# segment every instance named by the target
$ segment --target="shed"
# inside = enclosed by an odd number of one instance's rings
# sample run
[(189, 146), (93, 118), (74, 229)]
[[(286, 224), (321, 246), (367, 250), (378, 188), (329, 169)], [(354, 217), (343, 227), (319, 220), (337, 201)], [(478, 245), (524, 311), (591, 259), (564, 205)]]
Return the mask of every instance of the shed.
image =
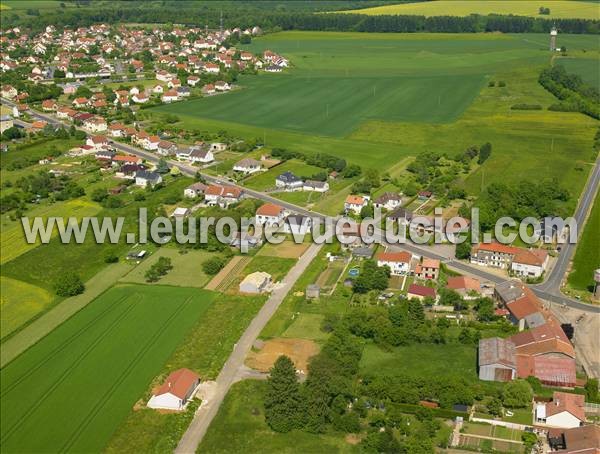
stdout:
[(312, 299), (317, 298), (319, 298), (320, 294), (320, 288), (318, 284), (309, 284), (306, 289), (306, 298)]

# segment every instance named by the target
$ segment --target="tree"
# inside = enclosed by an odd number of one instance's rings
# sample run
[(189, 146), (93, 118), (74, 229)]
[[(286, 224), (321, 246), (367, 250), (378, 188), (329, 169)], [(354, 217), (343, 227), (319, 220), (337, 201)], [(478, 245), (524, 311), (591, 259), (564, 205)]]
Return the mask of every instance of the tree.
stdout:
[(169, 169), (167, 161), (163, 158), (161, 158), (158, 162), (157, 164), (156, 171), (161, 174), (165, 174), (169, 172)]
[(55, 284), (55, 288), (56, 294), (60, 296), (67, 297), (74, 296), (80, 294), (85, 290), (85, 286), (83, 282), (80, 277), (76, 274), (72, 272), (66, 272), (58, 278)]
[(209, 275), (215, 275), (224, 267), (225, 263), (225, 259), (219, 256), (215, 256), (207, 260), (202, 264), (202, 268), (205, 273)]
[(481, 298), (477, 301), (476, 308), (478, 320), (483, 321), (491, 321), (495, 319), (494, 309), (494, 305), (493, 301), (489, 298)]
[(488, 159), (491, 154), (492, 150), (492, 146), (491, 143), (487, 142), (486, 143), (482, 145), (479, 151), (479, 153), (478, 164), (482, 164)]
[(586, 394), (586, 400), (590, 402), (596, 403), (600, 403), (600, 398), (599, 387), (597, 378), (589, 378), (584, 387)]
[(533, 397), (533, 393), (530, 384), (524, 380), (515, 380), (506, 384), (502, 393), (502, 401), (504, 406), (512, 408), (523, 408), (528, 406), (531, 402)]
[(111, 253), (106, 254), (104, 259), (105, 263), (116, 263), (119, 261), (119, 257), (115, 254), (111, 252)]
[(102, 202), (107, 199), (108, 196), (107, 191), (101, 188), (97, 188), (92, 192), (91, 196), (90, 196), (93, 201), (98, 202)]
[(502, 403), (500, 399), (496, 397), (494, 397), (487, 405), (487, 409), (489, 413), (495, 416), (501, 416), (502, 412)]
[(297, 380), (294, 364), (289, 357), (282, 355), (276, 361), (270, 373), (267, 383), (267, 389), (264, 402), (265, 408), (265, 418), (267, 423), (274, 431), (281, 432), (288, 432), (291, 430), (302, 427), (304, 410), (300, 390), (300, 386)]

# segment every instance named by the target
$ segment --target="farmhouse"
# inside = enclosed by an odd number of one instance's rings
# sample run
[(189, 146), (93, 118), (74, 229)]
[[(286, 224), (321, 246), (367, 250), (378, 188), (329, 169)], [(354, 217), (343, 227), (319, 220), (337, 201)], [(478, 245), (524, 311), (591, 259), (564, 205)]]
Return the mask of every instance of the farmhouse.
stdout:
[(239, 289), (240, 293), (259, 294), (268, 291), (269, 287), (272, 283), (271, 279), (271, 275), (265, 272), (258, 271), (247, 275), (239, 285)]
[(255, 219), (257, 224), (268, 227), (277, 226), (279, 227), (282, 226), (285, 212), (284, 208), (278, 205), (271, 203), (266, 203), (257, 209)]
[(399, 252), (383, 252), (378, 254), (376, 258), (378, 267), (387, 266), (390, 268), (391, 275), (406, 275), (410, 272), (412, 256), (409, 252), (405, 251)]
[(197, 388), (200, 383), (200, 377), (195, 373), (188, 369), (180, 369), (171, 373), (151, 397), (147, 405), (148, 407), (157, 409), (178, 410), (184, 410), (189, 402), (193, 397)]
[(276, 177), (275, 182), (276, 187), (288, 190), (295, 190), (299, 189), (303, 187), (303, 181), (298, 177), (291, 172), (287, 171)]
[(344, 209), (346, 213), (351, 212), (359, 215), (363, 207), (367, 206), (368, 202), (368, 198), (366, 197), (355, 195), (349, 195), (346, 199), (344, 205)]
[(259, 161), (249, 158), (245, 158), (238, 162), (233, 166), (233, 170), (239, 172), (246, 174), (251, 174), (259, 171), (262, 169), (262, 165)]
[(553, 427), (568, 429), (582, 426), (586, 420), (585, 411), (585, 399), (583, 395), (555, 391), (551, 402), (547, 402), (537, 403), (535, 409), (535, 423), (542, 424)]

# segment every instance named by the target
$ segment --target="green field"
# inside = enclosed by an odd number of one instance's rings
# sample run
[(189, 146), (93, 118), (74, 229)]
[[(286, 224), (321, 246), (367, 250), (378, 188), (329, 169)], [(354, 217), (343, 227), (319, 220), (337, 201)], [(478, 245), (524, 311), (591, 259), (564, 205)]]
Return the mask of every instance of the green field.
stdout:
[(600, 60), (591, 58), (561, 58), (556, 61), (557, 64), (564, 66), (568, 73), (577, 74), (588, 84), (600, 90)]
[(2, 400), (1, 407), (2, 423), (0, 444), (4, 452), (44, 452), (53, 451), (97, 452), (102, 449), (117, 426), (145, 391), (164, 363), (194, 324), (211, 305), (213, 294), (202, 290), (170, 287), (123, 286), (111, 289), (0, 371)]
[(364, 349), (360, 365), (361, 374), (376, 374), (389, 375), (402, 374), (424, 376), (443, 376), (456, 375), (473, 381), (477, 380), (476, 359), (476, 348), (459, 344), (436, 345), (432, 344), (420, 344), (391, 348), (389, 352), (383, 350), (375, 344), (367, 344)]
[(573, 269), (568, 278), (568, 283), (575, 288), (581, 290), (593, 291), (594, 281), (594, 270), (600, 268), (600, 195), (597, 194), (591, 211), (579, 240), (573, 262)]
[(187, 287), (195, 287), (202, 288), (209, 281), (209, 277), (202, 271), (202, 263), (218, 254), (211, 253), (201, 250), (192, 250), (182, 254), (175, 248), (162, 247), (155, 253), (146, 259), (139, 265), (134, 268), (121, 279), (122, 282), (137, 283), (143, 284), (146, 283), (145, 274), (150, 267), (157, 262), (160, 257), (167, 257), (171, 259), (173, 268), (167, 275), (160, 278), (160, 280), (152, 285), (171, 285)]
[[(436, 150), (454, 155), (475, 144), (493, 143), (492, 157), (482, 166), (475, 166), (463, 184), (473, 196), (494, 181), (517, 182), (534, 174), (546, 178), (557, 178), (574, 195), (566, 209), (574, 209), (576, 196), (580, 193), (592, 163), (592, 144), (598, 121), (577, 113), (511, 110), (511, 106), (520, 103), (538, 103), (545, 109), (558, 101), (537, 82), (540, 70), (551, 63), (547, 36), (535, 34), (399, 34), (304, 32), (282, 32), (255, 39), (249, 48), (256, 53), (268, 48), (281, 53), (290, 59), (293, 66), (284, 73), (243, 77), (240, 82), (242, 89), (227, 95), (158, 107), (154, 112), (177, 112), (181, 127), (212, 131), (227, 130), (242, 137), (265, 139), (268, 147), (281, 147), (306, 153), (327, 152), (366, 167), (393, 169), (402, 162), (397, 174), (401, 177), (408, 159), (423, 151)], [(589, 35), (561, 35), (558, 41), (576, 55), (592, 56), (590, 52), (598, 47), (597, 37)], [(332, 196), (317, 200), (313, 209), (336, 215), (347, 192), (339, 190), (339, 202), (333, 201)], [(282, 199), (303, 204), (309, 203), (305, 195), (281, 194)], [(268, 173), (255, 177), (262, 187), (272, 184)], [(377, 106), (373, 107), (365, 93), (367, 85)], [(489, 81), (504, 82), (504, 86), (487, 87)], [(330, 90), (325, 93), (322, 86), (328, 84)]]
[(0, 276), (0, 337), (4, 337), (11, 333), (27, 321), (34, 315), (43, 311), (53, 302), (54, 296), (44, 289), (24, 282), (9, 278)]
[[(436, 16), (467, 16), (471, 14), (487, 15), (492, 14), (515, 15), (546, 18), (566, 18), (599, 19), (600, 15), (597, 3), (591, 1), (557, 0), (441, 0), (418, 3), (412, 3), (382, 6), (341, 12), (356, 14), (379, 15), (413, 15)], [(550, 8), (550, 15), (539, 15), (539, 7)]]
[(264, 394), (266, 390), (266, 382), (251, 380), (244, 380), (233, 385), (212, 422), (202, 442), (198, 448), (198, 452), (207, 453), (255, 452), (266, 453), (340, 453), (359, 452), (358, 448), (346, 442), (343, 434), (337, 434), (333, 433), (324, 435), (314, 434), (296, 430), (288, 433), (281, 433), (273, 432), (267, 425), (264, 418)]

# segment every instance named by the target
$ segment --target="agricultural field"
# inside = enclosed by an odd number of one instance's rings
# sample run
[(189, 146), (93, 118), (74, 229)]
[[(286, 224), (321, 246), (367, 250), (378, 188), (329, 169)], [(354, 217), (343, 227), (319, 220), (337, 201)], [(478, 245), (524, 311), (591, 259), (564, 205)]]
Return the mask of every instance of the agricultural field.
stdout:
[(556, 61), (557, 64), (564, 66), (568, 73), (576, 74), (582, 77), (583, 81), (592, 86), (598, 89), (600, 86), (600, 60), (596, 58), (561, 58)]
[(97, 452), (103, 449), (112, 433), (142, 394), (190, 329), (212, 304), (214, 294), (202, 290), (170, 287), (122, 286), (109, 290), (0, 371), (2, 396), (1, 413), (3, 422), (1, 436), (2, 449), (6, 451), (64, 451)]
[(254, 380), (244, 380), (233, 385), (225, 399), (199, 447), (199, 452), (208, 453), (247, 452), (278, 453), (309, 452), (325, 452), (350, 453), (359, 451), (356, 447), (345, 441), (343, 434), (312, 434), (302, 431), (294, 431), (287, 433), (281, 433), (273, 432), (267, 425), (264, 419), (264, 395), (266, 391), (266, 383)]
[(568, 278), (568, 284), (578, 290), (593, 291), (594, 281), (594, 271), (600, 267), (600, 195), (597, 194), (593, 206), (583, 230), (578, 243), (573, 261), (572, 270)]
[[(463, 185), (474, 196), (493, 181), (520, 181), (534, 171), (548, 179), (555, 178), (570, 189), (573, 196), (566, 208), (574, 209), (576, 195), (580, 193), (592, 162), (592, 144), (598, 121), (577, 113), (553, 112), (544, 110), (557, 100), (537, 83), (540, 70), (551, 63), (547, 36), (534, 34), (377, 34), (310, 32), (282, 32), (255, 39), (248, 48), (256, 53), (269, 48), (290, 58), (293, 67), (281, 74), (241, 78), (242, 89), (227, 95), (158, 107), (150, 110), (177, 114), (181, 120), (177, 125), (214, 131), (226, 129), (242, 137), (263, 137), (268, 147), (281, 147), (306, 153), (324, 152), (340, 156), (361, 166), (392, 170), (401, 175), (409, 159), (424, 151), (434, 149), (454, 155), (475, 144), (493, 143), (492, 156), (483, 165), (474, 167)], [(575, 54), (597, 47), (597, 38), (589, 35), (560, 35), (558, 42)], [(331, 197), (346, 197), (341, 187), (339, 192), (316, 202), (312, 208), (336, 215)], [(272, 185), (267, 173), (247, 180), (251, 187), (264, 189)], [(517, 111), (510, 108), (517, 103), (539, 103), (543, 109), (536, 111)], [(300, 203), (309, 203), (305, 196), (281, 194), (282, 199)]]
[(368, 374), (374, 374), (393, 375), (398, 373), (409, 374), (416, 374), (420, 376), (438, 376), (443, 375), (448, 376), (454, 374), (473, 381), (477, 380), (476, 359), (476, 347), (457, 344), (436, 345), (432, 344), (419, 344), (403, 347), (393, 347), (389, 351), (385, 351), (375, 344), (366, 344), (360, 365), (361, 373)]
[[(163, 371), (148, 388), (148, 392), (155, 383), (159, 383), (169, 371), (182, 367), (187, 367), (198, 372), (203, 380), (214, 380), (231, 352), (233, 346), (264, 303), (266, 296), (243, 296), (220, 295), (215, 298), (214, 302), (192, 328), (188, 335), (166, 362)], [(106, 452), (111, 453), (136, 452), (172, 452), (189, 420), (189, 412), (181, 414), (165, 414), (146, 408), (135, 408), (130, 411), (128, 416), (115, 432), (106, 447)]]
[(0, 276), (0, 328), (1, 336), (5, 337), (29, 320), (32, 316), (45, 310), (54, 300), (54, 296), (44, 289), (18, 280)]
[(162, 247), (134, 268), (121, 279), (121, 282), (136, 283), (142, 284), (146, 283), (145, 274), (150, 267), (157, 262), (160, 257), (166, 257), (171, 259), (173, 268), (168, 274), (152, 285), (169, 285), (185, 287), (192, 287), (203, 288), (208, 282), (210, 278), (202, 271), (202, 264), (210, 258), (219, 255), (201, 250), (190, 250), (183, 254), (177, 248)]
[[(381, 15), (413, 15), (436, 16), (467, 16), (471, 14), (487, 15), (491, 14), (514, 15), (547, 18), (565, 18), (600, 19), (597, 5), (593, 2), (569, 0), (552, 0), (548, 1), (538, 0), (517, 1), (503, 0), (437, 0), (427, 2), (390, 5), (340, 12), (354, 14)], [(540, 6), (550, 8), (550, 15), (539, 15)]]

